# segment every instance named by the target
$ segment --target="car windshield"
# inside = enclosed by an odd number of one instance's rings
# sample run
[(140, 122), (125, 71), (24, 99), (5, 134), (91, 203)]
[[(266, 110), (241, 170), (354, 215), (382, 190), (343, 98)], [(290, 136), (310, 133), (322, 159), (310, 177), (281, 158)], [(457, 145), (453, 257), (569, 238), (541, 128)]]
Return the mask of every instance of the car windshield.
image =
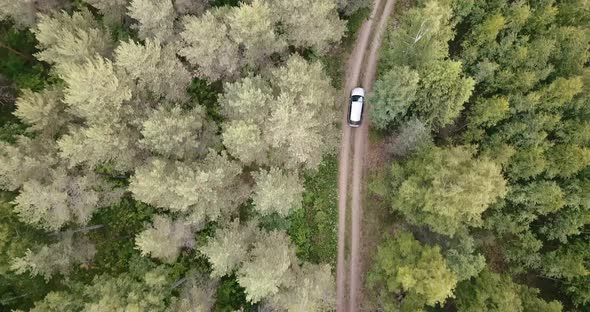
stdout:
[(356, 96), (352, 96), (352, 101), (355, 102), (360, 102), (358, 101), (362, 102), (362, 99), (363, 97), (359, 95), (354, 95)]

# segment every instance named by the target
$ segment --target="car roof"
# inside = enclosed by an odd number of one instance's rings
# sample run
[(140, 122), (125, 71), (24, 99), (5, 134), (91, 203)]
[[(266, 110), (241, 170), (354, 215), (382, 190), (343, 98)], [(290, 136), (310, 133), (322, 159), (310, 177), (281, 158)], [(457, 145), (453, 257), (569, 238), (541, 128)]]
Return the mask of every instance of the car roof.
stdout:
[(361, 102), (356, 101), (351, 103), (350, 114), (350, 121), (357, 122), (361, 120), (362, 111), (363, 103)]
[(351, 93), (351, 96), (353, 96), (357, 95), (362, 96), (364, 97), (365, 93), (363, 88), (357, 87), (358, 88), (354, 88)]

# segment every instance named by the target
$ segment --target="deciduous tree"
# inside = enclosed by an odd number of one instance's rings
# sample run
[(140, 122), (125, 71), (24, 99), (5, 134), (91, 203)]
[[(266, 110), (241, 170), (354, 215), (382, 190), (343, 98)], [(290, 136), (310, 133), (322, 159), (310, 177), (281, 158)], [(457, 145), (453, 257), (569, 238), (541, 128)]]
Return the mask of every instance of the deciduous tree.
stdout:
[(474, 88), (475, 82), (472, 78), (467, 78), (463, 76), (460, 62), (452, 61), (441, 61), (433, 64), (420, 75), (421, 79), (419, 84), (420, 88), (417, 94), (416, 105), (415, 109), (418, 115), (424, 120), (436, 127), (443, 127), (452, 123), (459, 115), (463, 109), (463, 105), (470, 97)]
[(375, 290), (383, 304), (383, 308), (387, 311), (394, 311), (400, 309), (404, 311), (413, 311), (423, 309), (424, 305), (432, 306), (443, 303), (451, 296), (457, 282), (456, 276), (450, 271), (437, 246), (431, 247), (421, 245), (410, 233), (400, 232), (394, 237), (385, 237), (383, 243), (378, 247), (373, 266), (367, 278), (368, 286)]
[(493, 203), (506, 195), (506, 183), (501, 174), (499, 166), (486, 159), (473, 159), (472, 153), (467, 147), (456, 147), (445, 149), (434, 147), (423, 151), (407, 162), (401, 165), (395, 164), (392, 170), (394, 191), (392, 206), (403, 213), (411, 223), (428, 225), (435, 232), (452, 236), (455, 232), (464, 226), (481, 226), (481, 214)]
[(497, 274), (484, 270), (477, 278), (465, 281), (459, 284), (456, 293), (456, 300), (458, 308), (463, 311), (533, 311), (532, 309), (539, 311), (562, 311), (562, 305), (556, 301), (546, 302), (538, 297), (539, 291), (534, 288), (530, 288), (512, 282), (509, 276)]

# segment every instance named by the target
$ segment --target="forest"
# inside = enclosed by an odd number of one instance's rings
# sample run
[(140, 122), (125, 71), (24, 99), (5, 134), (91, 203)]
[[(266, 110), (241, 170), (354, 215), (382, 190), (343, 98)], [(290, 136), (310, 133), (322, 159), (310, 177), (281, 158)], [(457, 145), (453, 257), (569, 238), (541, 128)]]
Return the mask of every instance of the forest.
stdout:
[(336, 92), (341, 75), (337, 66), (366, 12), (368, 1), (213, 0), (116, 0), (52, 1), (0, 0), (0, 121), (0, 311), (316, 311), (333, 309), (336, 289), (332, 269), (336, 252), (336, 147), (338, 143)]
[(378, 79), (371, 97), (373, 130), (383, 148), (386, 160), (382, 166), (374, 168), (370, 184), (371, 209), (385, 209), (391, 218), (381, 226), (388, 229), (379, 244), (365, 283), (374, 298), (374, 311), (590, 311), (590, 103), (590, 69), (588, 65), (590, 41), (590, 2), (586, 0), (543, 0), (521, 1), (495, 0), (420, 0), (397, 7), (396, 24), (391, 25), (382, 48)]
[[(0, 311), (24, 312), (183, 311), (335, 311), (335, 283), (338, 150), (344, 67), (360, 24), (369, 17), (370, 0), (0, 0)], [(590, 311), (590, 0), (398, 0), (381, 48), (377, 80), (367, 99), (372, 142), (383, 161), (369, 169), (364, 210), (383, 212), (376, 249), (370, 254), (364, 285), (367, 311)]]

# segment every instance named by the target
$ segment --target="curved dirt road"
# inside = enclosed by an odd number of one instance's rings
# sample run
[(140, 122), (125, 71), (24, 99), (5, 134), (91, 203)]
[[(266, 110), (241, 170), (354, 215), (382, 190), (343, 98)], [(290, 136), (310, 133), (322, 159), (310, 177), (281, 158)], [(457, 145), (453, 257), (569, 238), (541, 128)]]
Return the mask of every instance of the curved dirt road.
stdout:
[[(338, 252), (336, 277), (337, 281), (337, 312), (354, 311), (359, 311), (357, 299), (361, 285), (360, 266), (360, 240), (362, 216), (362, 180), (364, 169), (364, 156), (367, 152), (365, 143), (368, 139), (369, 107), (365, 107), (365, 114), (363, 123), (361, 127), (353, 130), (347, 124), (348, 99), (350, 90), (358, 85), (362, 73), (362, 85), (368, 93), (371, 89), (375, 76), (381, 40), (387, 25), (387, 20), (393, 9), (396, 0), (375, 0), (370, 18), (363, 24), (359, 32), (355, 46), (348, 62), (345, 89), (345, 99), (343, 109), (341, 149), (339, 159), (339, 193)], [(348, 196), (348, 181), (350, 174), (349, 167), (351, 142), (351, 136), (354, 136), (354, 148), (352, 172), (351, 201), (351, 232), (350, 257), (348, 263), (345, 258), (346, 242), (346, 216)], [(367, 51), (371, 35), (372, 39), (370, 50)], [(346, 278), (347, 268), (349, 273), (348, 284)], [(347, 296), (347, 283), (349, 287)], [(379, 23), (375, 24), (377, 18)]]

